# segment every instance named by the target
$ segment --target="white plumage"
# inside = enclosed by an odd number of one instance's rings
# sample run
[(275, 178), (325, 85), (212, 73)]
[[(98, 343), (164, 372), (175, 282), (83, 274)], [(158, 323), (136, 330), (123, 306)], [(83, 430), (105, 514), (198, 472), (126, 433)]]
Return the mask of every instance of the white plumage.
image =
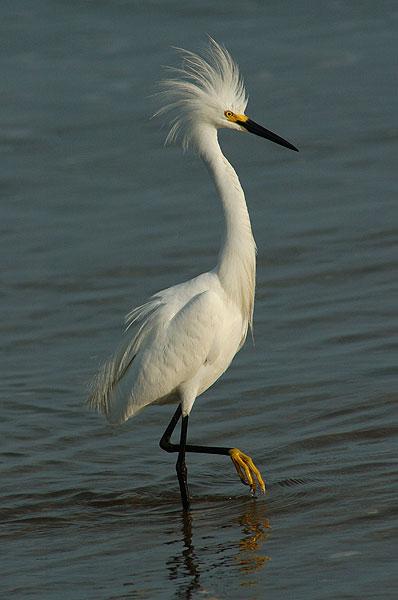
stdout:
[(183, 414), (189, 414), (195, 398), (215, 382), (226, 369), (244, 339), (247, 326), (239, 311), (226, 295), (215, 272), (202, 275), (190, 281), (165, 290), (154, 296), (148, 303), (132, 312), (129, 318), (129, 326), (136, 325), (137, 329), (132, 336), (127, 329), (124, 341), (108, 362), (102, 367), (95, 383), (94, 392), (89, 401), (92, 406), (105, 412), (110, 422), (119, 424), (139, 412), (147, 405), (183, 401)]
[[(256, 249), (244, 195), (236, 172), (222, 153), (216, 132), (221, 127), (254, 133), (296, 151), (289, 142), (251, 121), (244, 113), (247, 103), (244, 86), (237, 67), (226, 50), (212, 40), (203, 57), (183, 50), (183, 67), (171, 70), (174, 77), (163, 82), (161, 96), (165, 104), (156, 114), (162, 116), (171, 127), (166, 141), (181, 141), (183, 148), (192, 147), (205, 163), (214, 180), (224, 211), (225, 229), (217, 264), (212, 271), (157, 293), (145, 304), (131, 311), (127, 317), (127, 328), (120, 346), (100, 370), (93, 383), (89, 406), (104, 412), (111, 423), (121, 423), (141, 411), (145, 406), (176, 402), (180, 404), (161, 441), (161, 447), (170, 452), (178, 451), (177, 471), (184, 509), (189, 508), (189, 496), (186, 478), (185, 451), (225, 454), (231, 457), (243, 482), (255, 490), (255, 476), (265, 490), (260, 474), (250, 459), (237, 449), (194, 446), (186, 444), (188, 417), (195, 399), (212, 385), (224, 372), (245, 341), (248, 329), (252, 327), (255, 285), (255, 259)], [(170, 436), (181, 414), (183, 418), (180, 446), (170, 444)]]
[(213, 129), (228, 127), (240, 130), (238, 126), (225, 124), (225, 111), (229, 110), (236, 114), (244, 114), (248, 102), (242, 78), (236, 65), (226, 50), (212, 40), (203, 57), (185, 50), (177, 48), (182, 54), (183, 62), (181, 69), (168, 67), (168, 71), (175, 76), (160, 83), (164, 90), (159, 94), (165, 105), (157, 111), (154, 116), (162, 115), (166, 117), (170, 127), (165, 143), (181, 140), (184, 150), (192, 145), (196, 151), (201, 149), (200, 140), (206, 132), (205, 125)]
[(213, 384), (227, 368), (238, 350), (244, 343), (248, 326), (252, 324), (255, 278), (255, 246), (243, 192), (237, 175), (222, 153), (217, 138), (217, 127), (227, 127), (240, 130), (240, 126), (227, 120), (224, 114), (226, 110), (243, 115), (247, 103), (244, 88), (236, 66), (226, 51), (212, 41), (206, 60), (192, 53), (184, 52), (183, 68), (174, 70), (176, 78), (163, 82), (163, 95), (167, 105), (155, 114), (165, 116), (172, 125), (167, 140), (181, 139), (184, 147), (193, 146), (211, 170), (222, 201), (226, 220), (226, 230), (217, 266), (210, 272), (157, 293), (146, 304), (133, 310), (127, 317), (127, 329), (122, 344), (103, 366), (93, 383), (93, 392), (89, 401), (90, 406), (105, 413), (111, 423), (121, 423), (148, 405), (182, 401), (183, 414), (189, 414), (196, 397)]

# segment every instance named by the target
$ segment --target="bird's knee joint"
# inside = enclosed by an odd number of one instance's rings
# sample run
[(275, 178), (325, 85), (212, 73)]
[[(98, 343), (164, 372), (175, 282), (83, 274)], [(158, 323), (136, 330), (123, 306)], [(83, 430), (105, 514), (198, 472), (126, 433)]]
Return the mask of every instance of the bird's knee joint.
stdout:
[(161, 439), (159, 443), (160, 448), (165, 451), (171, 453), (179, 450), (177, 445), (171, 443), (170, 440), (165, 440)]

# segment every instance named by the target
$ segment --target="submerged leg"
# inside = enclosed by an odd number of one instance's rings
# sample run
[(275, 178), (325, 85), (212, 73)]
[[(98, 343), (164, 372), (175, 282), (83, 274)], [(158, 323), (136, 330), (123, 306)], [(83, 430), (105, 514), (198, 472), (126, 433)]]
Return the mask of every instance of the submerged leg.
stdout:
[(184, 510), (189, 510), (190, 503), (188, 486), (187, 479), (187, 469), (185, 460), (186, 444), (188, 424), (188, 415), (182, 418), (180, 445), (176, 467), (177, 475), (180, 487), (181, 497)]
[[(184, 464), (185, 466), (185, 452), (190, 452), (214, 454), (225, 455), (230, 457), (237, 471), (239, 478), (245, 485), (249, 485), (253, 492), (256, 488), (256, 477), (263, 492), (265, 492), (265, 486), (260, 473), (254, 464), (251, 458), (236, 448), (214, 447), (201, 446), (186, 444), (186, 430), (185, 432)], [(181, 444), (175, 444), (171, 443), (171, 436), (182, 414), (181, 405), (179, 405), (160, 441), (160, 447), (167, 452), (180, 452), (181, 448)], [(186, 490), (189, 506), (189, 499), (188, 490), (185, 477)], [(181, 494), (183, 494), (181, 486), (181, 481), (180, 484)], [(182, 436), (183, 428), (180, 432)]]
[(181, 429), (180, 444), (177, 445), (170, 442), (171, 436), (182, 414), (181, 404), (179, 404), (172, 418), (161, 439), (159, 444), (162, 449), (168, 452), (173, 452), (177, 451), (179, 453), (176, 465), (177, 476), (179, 482), (182, 502), (184, 510), (188, 510), (190, 505), (189, 498), (189, 494), (187, 480), (187, 470), (185, 460), (186, 445), (188, 422), (188, 416), (183, 417), (182, 422)]

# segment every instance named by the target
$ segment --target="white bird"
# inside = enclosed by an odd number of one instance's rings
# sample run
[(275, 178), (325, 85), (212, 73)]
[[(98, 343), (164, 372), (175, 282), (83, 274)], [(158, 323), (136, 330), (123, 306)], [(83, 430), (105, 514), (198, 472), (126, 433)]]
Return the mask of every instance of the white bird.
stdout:
[[(223, 128), (250, 132), (297, 151), (293, 145), (249, 119), (245, 114), (247, 99), (243, 82), (236, 65), (225, 48), (211, 40), (203, 57), (184, 50), (182, 68), (173, 69), (173, 78), (164, 81), (162, 95), (166, 105), (155, 114), (164, 116), (171, 127), (165, 142), (180, 140), (184, 149), (192, 148), (205, 163), (213, 179), (222, 204), (225, 220), (225, 231), (217, 264), (211, 271), (157, 293), (146, 303), (131, 311), (126, 317), (127, 327), (122, 343), (100, 369), (93, 383), (88, 406), (103, 412), (111, 423), (122, 423), (149, 405), (178, 403), (178, 407), (160, 442), (160, 447), (169, 452), (178, 452), (177, 471), (183, 507), (187, 511), (189, 504), (185, 451), (230, 455), (242, 482), (255, 491), (257, 478), (261, 489), (265, 491), (264, 481), (251, 459), (236, 448), (202, 447), (187, 444), (188, 418), (196, 398), (210, 387), (226, 370), (246, 339), (248, 328), (252, 329), (255, 286), (256, 248), (244, 194), (236, 172), (221, 151), (216, 130)], [(171, 444), (171, 435), (182, 414), (180, 444)]]

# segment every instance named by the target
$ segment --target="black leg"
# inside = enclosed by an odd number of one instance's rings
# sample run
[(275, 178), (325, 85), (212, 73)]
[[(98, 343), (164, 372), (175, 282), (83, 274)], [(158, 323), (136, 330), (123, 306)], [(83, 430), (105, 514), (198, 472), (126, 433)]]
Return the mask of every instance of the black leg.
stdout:
[(181, 404), (179, 404), (175, 412), (159, 443), (160, 447), (165, 451), (172, 452), (176, 451), (175, 448), (178, 448), (178, 452), (180, 447), (170, 443), (171, 436), (180, 418), (182, 413)]
[(185, 460), (186, 444), (188, 424), (188, 415), (182, 418), (181, 432), (180, 443), (180, 448), (176, 465), (177, 476), (179, 482), (182, 502), (184, 510), (189, 510), (190, 503), (189, 496), (188, 486), (187, 481), (187, 469)]
[(190, 505), (189, 498), (189, 494), (187, 480), (187, 471), (185, 459), (186, 445), (188, 422), (188, 416), (183, 417), (182, 421), (180, 442), (179, 446), (170, 442), (171, 436), (182, 414), (181, 404), (179, 404), (173, 416), (160, 441), (160, 446), (164, 451), (173, 452), (177, 451), (179, 453), (176, 466), (177, 475), (180, 487), (182, 502), (184, 510), (188, 510)]
[[(171, 443), (171, 437), (182, 413), (181, 404), (179, 404), (159, 443), (160, 447), (164, 450), (170, 453), (175, 452), (180, 452), (181, 445)], [(230, 455), (231, 448), (221, 447), (213, 447), (193, 445), (186, 444), (185, 448), (185, 452), (207, 453), (211, 454)]]
[(203, 453), (225, 455), (231, 458), (240, 479), (245, 485), (249, 485), (253, 493), (256, 488), (256, 476), (262, 490), (265, 491), (265, 486), (260, 474), (250, 457), (244, 454), (236, 448), (218, 447), (211, 447), (187, 444), (188, 416), (182, 418), (180, 445), (171, 443), (171, 436), (182, 414), (181, 404), (179, 404), (173, 416), (160, 441), (160, 447), (164, 450), (171, 453), (175, 451), (179, 453), (176, 467), (180, 488), (183, 506), (185, 510), (189, 510), (189, 495), (187, 481), (187, 472), (185, 460), (185, 452)]

